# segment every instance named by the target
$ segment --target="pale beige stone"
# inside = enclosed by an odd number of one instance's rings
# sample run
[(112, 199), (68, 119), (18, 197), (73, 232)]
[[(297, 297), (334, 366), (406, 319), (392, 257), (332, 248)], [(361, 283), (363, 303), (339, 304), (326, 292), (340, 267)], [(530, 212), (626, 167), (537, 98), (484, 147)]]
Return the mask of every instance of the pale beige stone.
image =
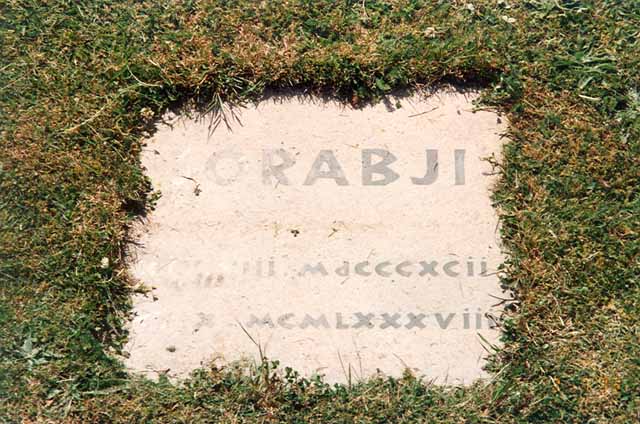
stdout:
[[(156, 190), (162, 191), (156, 208), (138, 230), (139, 247), (133, 247), (131, 274), (152, 289), (153, 296), (136, 296), (126, 363), (134, 371), (167, 371), (178, 378), (213, 358), (219, 365), (243, 358), (260, 359), (258, 346), (268, 356), (307, 375), (324, 374), (327, 381), (340, 382), (368, 377), (377, 371), (399, 377), (405, 368), (440, 383), (465, 384), (485, 375), (482, 368), (487, 353), (480, 336), (495, 344), (499, 335), (485, 314), (499, 315), (494, 296), (501, 296), (496, 269), (503, 259), (499, 244), (498, 223), (488, 192), (494, 180), (491, 164), (481, 158), (500, 155), (503, 124), (494, 112), (472, 111), (474, 95), (442, 91), (426, 99), (418, 94), (355, 110), (332, 102), (300, 97), (271, 98), (237, 111), (241, 124), (233, 123), (231, 131), (222, 124), (211, 134), (207, 122), (175, 116), (150, 139), (140, 159)], [(388, 166), (400, 176), (388, 185), (363, 185), (363, 149), (385, 149), (398, 159)], [(303, 185), (321, 150), (332, 151), (348, 183), (318, 177), (312, 185)], [(285, 149), (296, 164), (282, 171), (291, 185), (263, 173), (264, 149)], [(414, 185), (411, 178), (425, 176), (426, 149), (438, 150), (437, 178), (431, 185)], [(455, 150), (464, 150), (464, 184), (456, 184)], [(322, 262), (328, 274), (304, 272), (304, 265)], [(356, 314), (373, 314), (373, 328), (357, 324)], [(437, 261), (437, 276), (427, 273), (419, 261)], [(426, 314), (420, 324), (411, 324), (411, 315)], [(252, 322), (252, 314), (267, 321), (262, 326)], [(274, 152), (273, 165), (281, 163), (281, 152)], [(373, 163), (383, 158), (373, 154)], [(483, 262), (487, 272), (480, 276)], [(374, 181), (383, 175), (373, 174)]]

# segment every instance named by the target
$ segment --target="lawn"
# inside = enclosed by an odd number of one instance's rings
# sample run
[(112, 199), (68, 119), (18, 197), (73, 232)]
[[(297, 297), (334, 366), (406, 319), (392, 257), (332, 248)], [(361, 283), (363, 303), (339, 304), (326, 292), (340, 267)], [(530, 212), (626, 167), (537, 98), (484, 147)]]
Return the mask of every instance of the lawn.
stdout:
[[(240, 422), (635, 423), (640, 418), (640, 1), (515, 0), (451, 1), (420, 0), (156, 1), (1, 1), (0, 6), (0, 416), (0, 422)], [(272, 361), (256, 369), (203, 367), (181, 386), (165, 380), (154, 382), (128, 374), (116, 357), (123, 345), (132, 289), (124, 258), (129, 223), (152, 205), (153, 194), (139, 164), (140, 145), (164, 110), (186, 105), (202, 112), (222, 113), (224, 102), (239, 104), (259, 97), (267, 89), (296, 89), (333, 96), (354, 106), (381, 99), (395, 89), (435, 87), (444, 84), (482, 87), (482, 107), (501, 111), (510, 121), (494, 200), (501, 217), (503, 243), (508, 252), (502, 283), (516, 300), (505, 305), (504, 345), (490, 360), (491, 379), (468, 387), (441, 387), (408, 375), (399, 379), (377, 378), (350, 386), (328, 385), (317, 379), (307, 380)]]

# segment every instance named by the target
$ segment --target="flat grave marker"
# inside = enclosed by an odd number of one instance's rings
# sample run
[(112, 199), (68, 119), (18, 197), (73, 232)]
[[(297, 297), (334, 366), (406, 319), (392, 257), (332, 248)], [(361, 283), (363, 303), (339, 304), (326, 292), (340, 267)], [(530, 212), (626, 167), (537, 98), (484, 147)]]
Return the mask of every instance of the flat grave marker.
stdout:
[(132, 370), (180, 377), (211, 359), (220, 364), (244, 358), (260, 359), (259, 350), (308, 376), (321, 373), (331, 383), (368, 377), (377, 372), (399, 377), (405, 369), (444, 384), (467, 384), (484, 375), (482, 368), (489, 343), (497, 343), (499, 333), (494, 324), (500, 312), (495, 305), (501, 293), (496, 269), (503, 260), (499, 244), (498, 219), (489, 197), (494, 178), (488, 156), (499, 160), (504, 123), (492, 111), (473, 111), (473, 95), (443, 91), (426, 98), (417, 94), (364, 108), (355, 110), (333, 102), (293, 96), (267, 99), (238, 111), (240, 122), (210, 130), (208, 121), (172, 116), (148, 142), (140, 158), (155, 189), (162, 192), (156, 207), (135, 230), (138, 243), (132, 249), (131, 274), (153, 290), (148, 296), (136, 296), (126, 363)]

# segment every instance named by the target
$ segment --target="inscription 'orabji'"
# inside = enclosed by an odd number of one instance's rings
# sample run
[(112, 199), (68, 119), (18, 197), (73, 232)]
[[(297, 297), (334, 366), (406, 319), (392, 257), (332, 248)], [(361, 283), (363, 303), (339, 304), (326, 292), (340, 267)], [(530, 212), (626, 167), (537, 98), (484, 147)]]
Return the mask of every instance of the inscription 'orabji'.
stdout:
[[(365, 186), (384, 186), (392, 183), (402, 177), (390, 166), (399, 159), (387, 149), (363, 149), (361, 153), (362, 172), (361, 184)], [(248, 171), (246, 165), (248, 161), (244, 155), (235, 150), (226, 150), (219, 153), (213, 153), (206, 165), (214, 183), (221, 185), (227, 185), (240, 181)], [(262, 182), (266, 185), (293, 185), (291, 179), (287, 177), (286, 170), (297, 164), (290, 153), (283, 149), (263, 149), (262, 154)], [(335, 154), (332, 150), (321, 150), (313, 162), (302, 184), (308, 186), (314, 185), (320, 179), (327, 179), (332, 180), (338, 185), (343, 186), (350, 185), (342, 167)], [(425, 169), (423, 177), (409, 177), (412, 185), (432, 185), (438, 178), (438, 169), (440, 165), (438, 158), (438, 150), (425, 149)], [(464, 163), (465, 149), (455, 149), (452, 160), (455, 170), (455, 185), (461, 185), (465, 183)], [(234, 168), (233, 175), (221, 175), (218, 168), (222, 162), (226, 162), (227, 172), (229, 167)], [(379, 159), (374, 162), (374, 156)]]

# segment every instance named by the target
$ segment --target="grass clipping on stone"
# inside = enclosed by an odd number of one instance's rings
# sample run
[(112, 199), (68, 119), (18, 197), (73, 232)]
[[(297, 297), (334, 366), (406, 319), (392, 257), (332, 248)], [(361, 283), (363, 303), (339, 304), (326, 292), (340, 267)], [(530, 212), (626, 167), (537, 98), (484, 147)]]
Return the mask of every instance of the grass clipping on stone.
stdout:
[[(561, 422), (626, 423), (640, 420), (640, 239), (640, 45), (638, 39), (640, 8), (636, 2), (596, 1), (312, 1), (237, 1), (119, 2), (4, 2), (0, 16), (0, 267), (0, 419), (9, 422), (355, 422), (538, 423)], [(513, 292), (504, 329), (504, 347), (490, 359), (493, 380), (464, 388), (443, 388), (408, 376), (398, 379), (374, 379), (348, 387), (300, 379), (293, 370), (273, 371), (277, 364), (270, 361), (253, 370), (202, 368), (181, 386), (129, 376), (112, 354), (121, 350), (132, 289), (123, 260), (128, 224), (153, 203), (153, 195), (138, 163), (141, 143), (162, 111), (185, 103), (226, 118), (225, 101), (237, 104), (256, 98), (266, 89), (295, 88), (334, 96), (354, 105), (381, 99), (393, 89), (431, 87), (451, 82), (483, 86), (482, 105), (506, 113), (510, 124), (495, 200), (502, 221), (503, 242), (509, 253), (502, 283)]]

